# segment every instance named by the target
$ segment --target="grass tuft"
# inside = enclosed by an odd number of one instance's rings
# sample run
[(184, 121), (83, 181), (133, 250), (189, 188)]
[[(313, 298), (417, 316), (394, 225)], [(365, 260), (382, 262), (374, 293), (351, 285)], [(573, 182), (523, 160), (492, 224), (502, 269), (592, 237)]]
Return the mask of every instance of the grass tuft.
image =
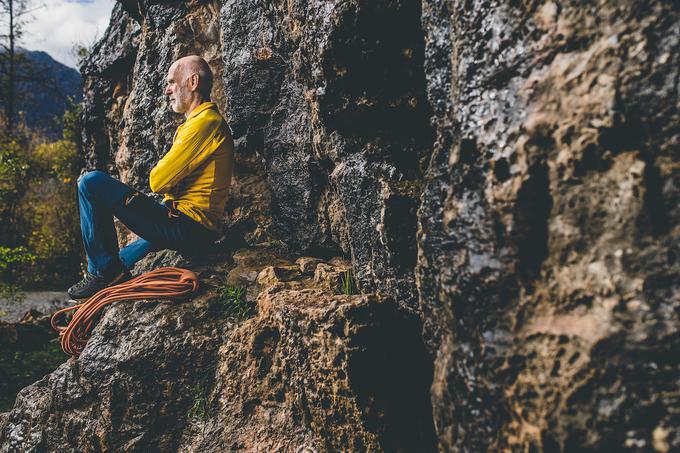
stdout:
[(352, 295), (357, 294), (353, 276), (351, 269), (348, 269), (342, 273), (341, 278), (341, 287), (343, 295)]
[(187, 417), (191, 419), (198, 418), (204, 420), (207, 414), (207, 399), (206, 390), (205, 386), (201, 385), (196, 385), (193, 389), (193, 398), (194, 402), (192, 406), (187, 413)]
[(246, 319), (254, 314), (254, 307), (244, 299), (244, 288), (226, 284), (218, 287), (219, 295), (219, 299), (223, 316), (239, 319)]

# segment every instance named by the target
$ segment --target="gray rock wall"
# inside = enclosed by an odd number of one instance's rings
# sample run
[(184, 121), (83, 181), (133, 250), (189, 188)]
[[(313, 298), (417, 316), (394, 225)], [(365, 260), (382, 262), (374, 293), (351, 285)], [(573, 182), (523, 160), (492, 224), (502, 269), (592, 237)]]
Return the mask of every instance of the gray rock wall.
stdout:
[[(360, 291), (395, 302), (401, 315), (408, 315), (403, 337), (415, 342), (420, 328), (430, 357), (427, 367), (415, 351), (408, 362), (423, 373), (407, 382), (431, 382), (432, 417), (440, 451), (672, 451), (680, 448), (679, 418), (678, 247), (680, 9), (674, 2), (634, 1), (567, 2), (303, 0), (262, 2), (126, 0), (116, 5), (110, 27), (84, 66), (87, 165), (107, 169), (138, 189), (148, 190), (148, 171), (167, 150), (180, 118), (170, 112), (162, 95), (165, 73), (174, 59), (193, 52), (205, 56), (217, 76), (212, 96), (231, 125), (237, 149), (237, 173), (225, 220), (225, 241), (250, 245), (278, 239), (294, 254), (350, 257)], [(228, 437), (240, 439), (232, 448), (255, 449), (257, 435), (238, 424), (248, 419), (256, 425), (269, 413), (279, 421), (261, 427), (267, 447), (308, 445), (321, 450), (429, 450), (428, 422), (400, 437), (394, 427), (413, 423), (386, 408), (399, 391), (382, 392), (374, 381), (339, 380), (338, 389), (327, 383), (327, 343), (300, 344), (296, 329), (320, 336), (313, 309), (297, 311), (287, 306), (308, 297), (291, 292), (285, 303), (264, 294), (258, 305), (267, 312), (232, 338), (246, 342), (277, 326), (265, 349), (278, 352), (265, 360), (294, 383), (283, 392), (272, 379), (256, 389), (227, 386), (242, 370), (261, 367), (257, 354), (230, 344), (217, 355), (224, 364), (215, 384), (224, 408), (239, 416), (214, 415), (209, 439), (193, 439), (190, 425), (172, 439), (172, 448), (222, 449)], [(295, 392), (306, 394), (305, 373), (326, 390), (301, 404), (286, 399)], [(375, 340), (360, 336), (339, 340), (346, 347)], [(355, 432), (347, 429), (353, 417), (362, 422)], [(381, 343), (368, 351), (393, 350)], [(339, 361), (337, 368), (347, 371), (350, 362)], [(387, 409), (387, 419), (370, 412)], [(362, 364), (377, 362), (371, 355)]]
[(403, 308), (414, 313), (417, 308), (414, 282), (416, 214), (425, 163), (432, 139), (428, 122), (429, 108), (425, 99), (425, 78), (422, 70), (424, 46), (420, 24), (420, 7), (416, 2), (402, 1), (385, 3), (364, 1), (308, 2), (275, 2), (255, 4), (242, 1), (226, 1), (221, 8), (227, 109), (239, 153), (246, 155), (255, 152), (261, 157), (272, 194), (271, 213), (275, 235), (297, 250), (324, 252), (342, 251), (351, 256), (361, 290), (394, 296)]
[(680, 447), (678, 410), (678, 307), (678, 150), (680, 126), (678, 108), (680, 17), (677, 4), (666, 2), (427, 2), (423, 3), (428, 91), (437, 137), (418, 216), (418, 285), (427, 341), (435, 355), (435, 375), (432, 391), (435, 422), (442, 451), (670, 451)]

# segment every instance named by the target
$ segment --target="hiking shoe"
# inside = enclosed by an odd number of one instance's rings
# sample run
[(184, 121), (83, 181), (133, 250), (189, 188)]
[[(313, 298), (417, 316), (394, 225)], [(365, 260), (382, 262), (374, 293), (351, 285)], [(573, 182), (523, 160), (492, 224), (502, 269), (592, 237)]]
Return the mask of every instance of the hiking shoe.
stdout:
[(129, 271), (119, 264), (116, 268), (106, 271), (100, 276), (87, 272), (83, 279), (68, 289), (69, 296), (73, 299), (85, 299), (90, 297), (105, 288), (114, 285), (130, 280), (132, 276)]

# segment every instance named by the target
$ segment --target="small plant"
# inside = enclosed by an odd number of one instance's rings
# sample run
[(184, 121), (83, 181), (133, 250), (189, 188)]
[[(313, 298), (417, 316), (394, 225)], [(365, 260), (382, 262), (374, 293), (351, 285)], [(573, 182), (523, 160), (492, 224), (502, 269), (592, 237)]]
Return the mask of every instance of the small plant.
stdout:
[(200, 384), (193, 387), (193, 396), (194, 402), (192, 406), (187, 413), (187, 417), (192, 419), (197, 418), (204, 420), (207, 414), (207, 401), (206, 390), (205, 386)]
[(230, 317), (238, 319), (245, 319), (251, 316), (254, 310), (251, 304), (244, 300), (244, 292), (243, 288), (226, 284), (219, 287), (220, 301), (222, 312), (225, 317)]
[(343, 295), (351, 295), (355, 294), (355, 288), (354, 281), (351, 269), (348, 269), (341, 274), (341, 287)]

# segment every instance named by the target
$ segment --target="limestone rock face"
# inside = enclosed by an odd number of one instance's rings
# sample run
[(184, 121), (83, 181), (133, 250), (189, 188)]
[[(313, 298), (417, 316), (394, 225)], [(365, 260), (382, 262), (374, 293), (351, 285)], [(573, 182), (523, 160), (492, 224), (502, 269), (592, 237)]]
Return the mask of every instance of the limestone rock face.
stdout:
[(680, 127), (678, 85), (680, 70), (680, 12), (676, 4), (658, 1), (547, 2), (424, 1), (425, 69), (437, 135), (419, 214), (417, 275), (426, 339), (436, 360), (432, 397), (440, 448), (446, 451), (672, 451), (680, 448), (679, 334), (678, 197)]
[(416, 2), (322, 1), (256, 3), (232, 0), (223, 2), (221, 13), (225, 92), (231, 124), (239, 153), (260, 155), (272, 194), (271, 205), (272, 227), (276, 236), (296, 250), (341, 250), (352, 257), (360, 290), (393, 296), (404, 310), (417, 311), (414, 280), (416, 215), (424, 166), (431, 142), (422, 63), (423, 43), (419, 19), (420, 7)]
[[(125, 174), (126, 169), (119, 169), (117, 165), (127, 153), (125, 142), (126, 123), (124, 117), (126, 105), (134, 79), (132, 71), (137, 56), (141, 31), (140, 24), (133, 20), (117, 3), (112, 12), (111, 23), (104, 36), (93, 48), (89, 56), (80, 69), (83, 77), (84, 90), (83, 107), (83, 141), (88, 170), (105, 169), (115, 175)], [(128, 176), (123, 182), (139, 186), (139, 181), (132, 181)]]
[[(192, 302), (119, 304), (107, 310), (85, 353), (21, 392), (11, 413), (0, 415), (0, 451), (65, 451), (71, 441), (78, 451), (527, 451), (680, 451), (679, 324), (680, 116), (680, 8), (677, 2), (644, 1), (354, 0), (121, 0), (116, 4), (109, 29), (81, 68), (85, 80), (84, 139), (88, 169), (103, 168), (147, 193), (149, 171), (168, 149), (182, 117), (170, 111), (163, 93), (166, 71), (177, 57), (202, 54), (216, 74), (212, 97), (231, 126), (236, 147), (236, 174), (224, 220), (224, 234), (209, 257), (191, 259), (166, 250), (139, 262), (137, 272), (168, 264), (195, 268), (207, 286)], [(225, 284), (242, 288), (248, 319), (224, 319)], [(121, 243), (131, 239), (121, 228)]]

